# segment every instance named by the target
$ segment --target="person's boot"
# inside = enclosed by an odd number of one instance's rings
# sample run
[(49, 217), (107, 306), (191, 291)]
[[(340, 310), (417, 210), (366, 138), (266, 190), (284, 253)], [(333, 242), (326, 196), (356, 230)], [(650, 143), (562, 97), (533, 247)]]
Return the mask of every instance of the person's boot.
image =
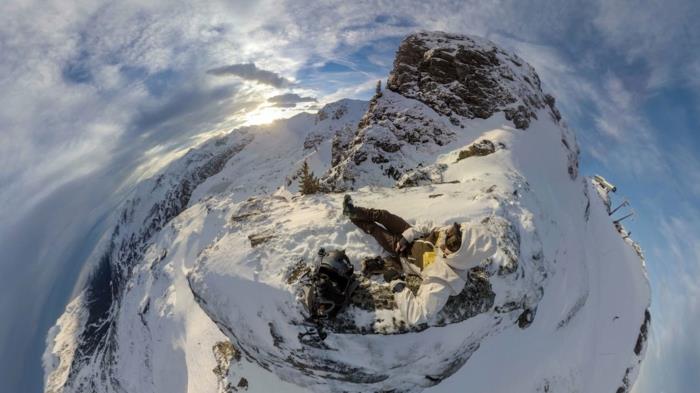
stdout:
[(354, 205), (351, 197), (348, 193), (344, 196), (343, 203), (343, 215), (350, 218), (353, 216), (354, 210)]
[(383, 273), (385, 266), (385, 262), (381, 257), (377, 256), (378, 257), (370, 257), (364, 258), (361, 262), (361, 271), (363, 275), (368, 277), (373, 275)]

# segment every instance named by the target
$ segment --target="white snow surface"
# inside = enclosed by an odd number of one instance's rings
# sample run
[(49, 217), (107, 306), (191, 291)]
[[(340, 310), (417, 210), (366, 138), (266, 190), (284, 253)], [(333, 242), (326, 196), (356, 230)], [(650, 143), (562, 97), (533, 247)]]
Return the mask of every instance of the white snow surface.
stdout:
[[(387, 209), (412, 221), (424, 219), (446, 224), (454, 220), (477, 222), (488, 216), (501, 216), (514, 223), (520, 232), (520, 269), (510, 277), (491, 276), (498, 307), (513, 301), (537, 308), (535, 320), (527, 329), (519, 329), (515, 321), (522, 309), (509, 313), (488, 312), (466, 321), (419, 332), (393, 335), (330, 334), (325, 341), (329, 349), (319, 349), (303, 345), (297, 336), (309, 330), (300, 325), (304, 314), (289, 285), (284, 282), (285, 272), (297, 260), (312, 260), (319, 247), (345, 249), (352, 261), (381, 252), (375, 242), (341, 215), (341, 195), (263, 197), (255, 201), (258, 217), (249, 224), (229, 223), (222, 228), (219, 237), (200, 256), (190, 276), (193, 289), (203, 300), (203, 308), (247, 355), (282, 378), (318, 391), (414, 391), (435, 384), (427, 376), (449, 373), (454, 360), (466, 361), (453, 375), (431, 389), (452, 392), (465, 385), (474, 392), (515, 391), (575, 391), (590, 392), (615, 391), (621, 384), (627, 368), (637, 362), (634, 349), (649, 299), (649, 290), (641, 259), (617, 233), (597, 193), (586, 196), (593, 184), (585, 177), (572, 182), (567, 172), (567, 151), (561, 147), (559, 128), (546, 119), (525, 132), (513, 129), (498, 115), (462, 133), (466, 138), (444, 149), (435, 162), (448, 165), (443, 184), (401, 189), (368, 186), (351, 194), (358, 205)], [(486, 157), (472, 157), (455, 163), (457, 152), (475, 139), (484, 137), (504, 143), (508, 148)], [(402, 317), (395, 311), (380, 310), (374, 315), (356, 309), (358, 319), (376, 330), (392, 333), (391, 321)], [(246, 206), (233, 205), (225, 199), (210, 200), (210, 209), (232, 217), (251, 210)], [(276, 236), (260, 247), (251, 248), (247, 236), (265, 232)], [(342, 380), (348, 372), (365, 375), (369, 383), (352, 383)], [(589, 220), (585, 218), (586, 204), (590, 202)], [(324, 368), (330, 364), (338, 366), (337, 371)], [(492, 263), (497, 264), (505, 257), (498, 255)], [(531, 257), (542, 252), (540, 262)], [(511, 197), (516, 189), (522, 197)]]
[[(362, 167), (354, 173), (361, 188), (349, 192), (357, 205), (389, 210), (411, 222), (429, 220), (438, 224), (485, 221), (507, 223), (517, 235), (517, 269), (502, 274), (510, 259), (506, 244), (499, 243), (499, 253), (482, 263), (495, 296), (493, 307), (466, 320), (448, 324), (433, 323), (424, 330), (405, 332), (396, 328), (402, 318), (396, 310), (364, 311), (351, 306), (346, 311), (367, 334), (329, 331), (321, 346), (310, 345), (299, 338), (310, 330), (294, 284), (289, 282), (289, 270), (300, 262), (312, 263), (319, 247), (344, 249), (358, 270), (361, 257), (382, 254), (376, 242), (341, 214), (343, 193), (300, 196), (294, 175), (305, 159), (317, 175), (331, 170), (333, 137), (353, 130), (368, 107), (366, 102), (344, 100), (325, 107), (320, 115), (304, 114), (268, 125), (233, 131), (225, 141), (200, 148), (205, 152), (239, 144), (243, 148), (226, 162), (222, 170), (197, 185), (184, 209), (146, 241), (145, 252), (133, 269), (112, 315), (116, 345), (100, 354), (110, 362), (76, 359), (80, 330), (86, 326), (84, 295), (74, 300), (49, 334), (44, 361), (47, 392), (201, 392), (245, 390), (255, 392), (294, 391), (569, 392), (613, 392), (632, 385), (645, 351), (637, 343), (650, 297), (644, 262), (631, 241), (620, 236), (606, 210), (603, 193), (588, 177), (570, 175), (571, 150), (562, 143), (577, 144), (569, 130), (542, 110), (527, 130), (517, 130), (500, 112), (485, 120), (464, 120), (465, 128), (455, 126), (422, 103), (387, 91), (378, 104), (419, 112), (454, 135), (445, 145), (403, 146), (399, 154), (405, 169), (441, 167), (439, 179), (430, 184), (397, 189), (377, 165)], [(136, 230), (161, 192), (154, 194), (156, 179), (141, 185), (127, 204), (137, 219), (118, 235), (125, 237)], [(219, 342), (230, 342), (243, 353), (220, 378), (212, 371), (217, 365), (211, 348)], [(485, 138), (502, 147), (490, 155), (457, 160), (460, 151)], [(165, 174), (182, 172), (199, 153), (194, 152), (172, 164)], [(534, 321), (523, 329), (517, 319), (525, 308), (534, 310)], [(250, 238), (262, 240), (254, 247)]]

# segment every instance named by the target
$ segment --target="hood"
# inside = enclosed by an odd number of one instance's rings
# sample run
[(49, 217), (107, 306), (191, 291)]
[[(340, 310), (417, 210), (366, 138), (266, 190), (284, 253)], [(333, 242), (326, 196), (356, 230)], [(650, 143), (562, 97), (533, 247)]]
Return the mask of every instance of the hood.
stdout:
[(465, 270), (478, 266), (484, 260), (492, 256), (497, 250), (497, 239), (487, 231), (485, 227), (479, 224), (461, 223), (462, 242), (460, 248), (455, 252), (445, 257), (445, 262), (454, 269)]

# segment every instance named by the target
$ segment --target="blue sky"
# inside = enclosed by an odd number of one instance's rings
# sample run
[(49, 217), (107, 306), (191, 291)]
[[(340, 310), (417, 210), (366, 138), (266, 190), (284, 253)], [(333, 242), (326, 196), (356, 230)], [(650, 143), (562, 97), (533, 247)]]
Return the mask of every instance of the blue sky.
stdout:
[[(86, 0), (72, 2), (9, 0), (0, 3), (0, 259), (0, 314), (0, 379), (10, 391), (39, 391), (44, 336), (69, 299), (86, 258), (105, 227), (106, 218), (137, 179), (147, 176), (183, 149), (199, 141), (207, 133), (292, 114), (343, 97), (369, 98), (377, 79), (385, 79), (400, 39), (414, 30), (428, 29), (481, 35), (514, 50), (537, 69), (547, 91), (553, 93), (567, 122), (576, 132), (582, 151), (582, 169), (585, 174), (601, 173), (619, 186), (618, 195), (629, 199), (637, 216), (626, 224), (645, 250), (653, 294), (651, 340), (636, 392), (694, 392), (700, 384), (700, 336), (696, 333), (700, 318), (700, 184), (700, 50), (700, 5), (693, 1), (458, 1), (400, 1), (320, 2), (312, 6), (300, 1), (187, 1), (113, 2)], [(269, 98), (289, 93), (282, 101)]]

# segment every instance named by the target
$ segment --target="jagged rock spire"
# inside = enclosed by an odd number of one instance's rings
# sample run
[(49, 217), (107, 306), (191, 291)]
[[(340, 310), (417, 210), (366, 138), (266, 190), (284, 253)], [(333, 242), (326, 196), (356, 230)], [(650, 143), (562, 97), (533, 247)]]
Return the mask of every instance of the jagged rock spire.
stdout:
[[(472, 118), (486, 119), (498, 112), (503, 112), (507, 120), (512, 121), (515, 128), (526, 130), (538, 115), (547, 114), (557, 124), (561, 118), (553, 97), (542, 91), (539, 77), (533, 67), (513, 53), (500, 48), (484, 38), (438, 32), (417, 32), (404, 39), (398, 50), (385, 92), (374, 97), (367, 112), (359, 124), (354, 137), (344, 139), (345, 143), (333, 152), (333, 167), (322, 180), (324, 189), (340, 191), (369, 184), (390, 186), (410, 171), (427, 164), (416, 158), (425, 153), (429, 155), (458, 139), (461, 131)], [(573, 180), (577, 174), (577, 153), (573, 136), (563, 135), (562, 140), (570, 156), (569, 172)]]
[(532, 67), (516, 55), (504, 50), (487, 40), (478, 37), (426, 31), (413, 34), (404, 39), (398, 50), (387, 87), (403, 96), (420, 100), (442, 115), (450, 116), (454, 123), (459, 121), (455, 115), (467, 118), (487, 118), (499, 111), (503, 111), (507, 119), (512, 120), (517, 129), (526, 129), (537, 110), (549, 106), (553, 115), (558, 121), (560, 116), (552, 97), (542, 92), (540, 78)]

